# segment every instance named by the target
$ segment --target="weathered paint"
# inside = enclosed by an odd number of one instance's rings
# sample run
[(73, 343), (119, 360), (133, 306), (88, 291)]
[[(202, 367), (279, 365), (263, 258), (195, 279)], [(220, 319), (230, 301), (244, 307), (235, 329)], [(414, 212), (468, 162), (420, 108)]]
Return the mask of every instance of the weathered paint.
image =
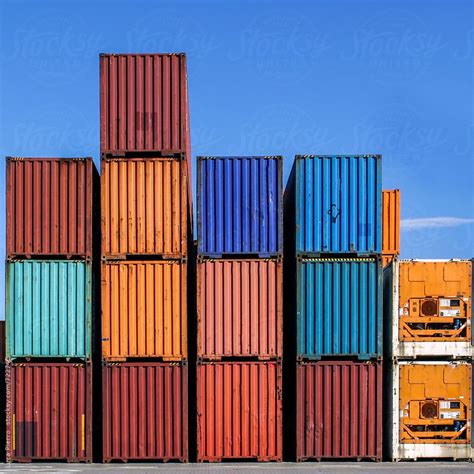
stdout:
[(198, 255), (217, 256), (237, 254), (254, 254), (260, 256), (276, 256), (282, 254), (282, 156), (272, 157), (198, 157), (198, 183), (197, 187), (198, 209)]
[(228, 459), (253, 459), (259, 461), (282, 461), (282, 378), (280, 362), (220, 362), (218, 363), (201, 363), (197, 365), (197, 456), (198, 462), (208, 461), (219, 462)]
[(392, 255), (398, 255), (400, 252), (400, 192), (397, 188), (396, 190), (382, 190), (382, 218), (383, 222), (382, 233), (382, 253), (387, 256)]
[(312, 256), (321, 253), (343, 253), (366, 254), (380, 253), (382, 249), (382, 222), (381, 157), (377, 155), (351, 156), (325, 156), (305, 155), (296, 157), (288, 185), (289, 205), (287, 212), (288, 232), (295, 233), (295, 254)]
[(360, 358), (370, 358), (382, 355), (382, 273), (380, 260), (376, 258), (315, 258), (313, 259), (300, 259), (297, 263), (297, 292), (296, 296), (297, 340), (297, 357), (302, 358), (316, 359), (322, 356), (356, 356)]
[(8, 363), (6, 367), (7, 401), (7, 462), (15, 461), (26, 462), (41, 460), (76, 462), (92, 462), (92, 366), (88, 363), (28, 363)]
[(345, 458), (381, 460), (382, 454), (382, 362), (328, 361), (297, 363), (297, 415), (296, 419), (297, 429), (297, 461)]
[(6, 224), (7, 246), (6, 250), (7, 258), (38, 256), (92, 257), (93, 195), (94, 182), (98, 177), (96, 168), (91, 158), (7, 158), (6, 196), (7, 209)]
[(7, 335), (6, 353), (7, 358), (26, 357), (70, 357), (91, 358), (92, 286), (92, 273), (91, 264), (84, 261), (58, 260), (20, 260), (6, 263), (6, 313)]
[(188, 391), (187, 366), (181, 363), (135, 362), (105, 363), (102, 369), (103, 399), (103, 462), (141, 460), (178, 460), (184, 462), (188, 461)]
[(187, 254), (188, 220), (187, 191), (187, 168), (184, 161), (172, 159), (130, 158), (126, 160), (120, 159), (103, 159), (101, 163), (101, 188), (102, 256), (107, 258), (151, 254), (159, 254), (174, 257), (181, 257)]
[(282, 327), (283, 309), (282, 262), (274, 260), (240, 260), (202, 260), (197, 263), (197, 302), (198, 320), (197, 331), (198, 357), (209, 358), (216, 358), (224, 356), (250, 356), (266, 358), (282, 356), (283, 331)]
[(131, 357), (161, 357), (170, 360), (178, 360), (187, 357), (187, 281), (186, 262), (176, 260), (108, 262), (102, 264), (101, 278), (102, 294), (102, 358), (119, 360)]

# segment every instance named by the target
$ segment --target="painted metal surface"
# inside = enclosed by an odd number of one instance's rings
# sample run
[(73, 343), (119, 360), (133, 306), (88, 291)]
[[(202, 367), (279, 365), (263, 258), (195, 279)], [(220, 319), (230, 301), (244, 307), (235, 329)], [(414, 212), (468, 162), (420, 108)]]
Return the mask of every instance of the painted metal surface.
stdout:
[(103, 398), (103, 462), (141, 460), (178, 460), (184, 462), (188, 462), (188, 373), (186, 364), (149, 362), (104, 363), (102, 370)]
[(132, 357), (160, 357), (170, 360), (179, 360), (187, 357), (187, 281), (186, 262), (177, 260), (146, 261), (107, 262), (102, 264), (101, 278), (102, 294), (102, 358), (112, 360), (121, 360)]
[(188, 220), (187, 191), (187, 167), (183, 161), (171, 159), (131, 158), (126, 160), (120, 159), (103, 159), (101, 163), (102, 255), (107, 258), (149, 254), (159, 254), (175, 257), (185, 256), (187, 252)]
[(100, 108), (101, 152), (107, 154), (123, 154), (127, 152), (158, 151), (163, 152), (189, 152), (189, 121), (186, 60), (185, 54), (100, 54)]
[(14, 363), (6, 365), (7, 403), (7, 462), (13, 461), (28, 462), (39, 460), (48, 460), (74, 462), (92, 462), (92, 366), (87, 363)]
[(3, 320), (4, 321), (0, 321), (0, 364), (2, 364), (5, 362), (6, 350), (6, 336), (5, 338), (6, 332), (5, 321)]
[(400, 190), (396, 189), (397, 190), (383, 190), (382, 193), (382, 253), (385, 255), (398, 255), (400, 252)]
[(253, 254), (265, 257), (280, 255), (282, 250), (282, 156), (272, 157), (198, 157), (198, 182), (197, 186), (198, 210), (198, 254), (212, 256), (239, 254)]
[(295, 252), (299, 255), (311, 255), (319, 253), (346, 253), (367, 254), (380, 253), (382, 249), (382, 222), (381, 157), (377, 155), (351, 156), (322, 156), (307, 155), (296, 157), (294, 166), (295, 170), (291, 174), (289, 188), (295, 190), (294, 205), (287, 211), (295, 214), (293, 228), (287, 231), (296, 233)]
[(259, 461), (282, 461), (282, 381), (281, 364), (276, 362), (213, 362), (197, 364), (197, 461), (219, 462), (229, 459), (253, 459)]
[(7, 158), (6, 194), (7, 210), (6, 223), (7, 245), (6, 252), (8, 258), (38, 256), (92, 257), (93, 209), (93, 184), (97, 171), (91, 158)]
[(297, 461), (315, 460), (338, 458), (371, 459), (380, 461), (382, 457), (382, 362), (321, 361), (297, 363), (297, 440)]
[(84, 261), (58, 260), (20, 260), (6, 263), (6, 314), (7, 336), (6, 352), (7, 358), (28, 357), (70, 357), (91, 358), (92, 318), (92, 271), (91, 264)]
[(351, 259), (335, 258), (316, 258), (314, 259), (300, 259), (297, 263), (297, 315), (297, 358), (317, 359), (323, 356), (343, 356), (350, 355), (365, 358), (382, 356), (382, 274), (380, 260), (375, 258), (355, 258)]
[(209, 358), (218, 358), (224, 356), (252, 356), (265, 358), (282, 356), (283, 325), (283, 273), (282, 262), (274, 260), (240, 260), (202, 260), (197, 263), (197, 300), (198, 322), (197, 328), (198, 350), (198, 357)]

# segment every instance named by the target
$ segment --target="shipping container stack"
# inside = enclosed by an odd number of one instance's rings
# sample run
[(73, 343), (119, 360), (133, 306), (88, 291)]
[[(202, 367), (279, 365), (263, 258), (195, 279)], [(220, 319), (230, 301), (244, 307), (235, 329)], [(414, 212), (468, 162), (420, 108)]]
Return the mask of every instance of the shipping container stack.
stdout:
[(96, 255), (93, 236), (98, 215), (94, 210), (93, 203), (98, 187), (98, 173), (91, 158), (7, 158), (6, 200), (7, 204), (6, 233), (7, 242), (6, 287), (6, 461), (32, 462), (40, 460), (78, 462), (92, 462), (92, 421), (93, 417), (92, 376), (95, 316), (94, 311), (94, 262)]
[(382, 190), (382, 260), (383, 268), (387, 267), (399, 256), (400, 250), (400, 190), (397, 189), (393, 190)]
[(441, 458), (459, 460), (473, 460), (474, 454), (471, 426), (473, 413), (472, 396), (472, 369), (473, 355), (472, 322), (473, 264), (471, 260), (395, 260), (385, 271), (385, 282), (386, 360), (391, 362), (388, 366), (387, 387), (391, 396), (387, 398), (387, 444), (387, 457), (396, 460), (408, 460)]
[(156, 461), (188, 461), (188, 349), (187, 345), (188, 281), (188, 259), (191, 247), (192, 217), (190, 174), (190, 148), (186, 61), (185, 54), (101, 54), (100, 59), (101, 201), (102, 233), (101, 293), (103, 442), (103, 462), (141, 460)]
[(314, 460), (368, 459), (380, 461), (382, 456), (382, 269), (381, 262), (382, 218), (381, 156), (376, 155), (352, 156), (327, 156), (305, 155), (296, 157), (289, 179), (285, 195), (285, 281), (287, 297), (285, 307), (285, 431), (288, 435), (288, 457), (295, 457), (297, 461)]
[(282, 158), (278, 156), (267, 157), (198, 157), (198, 181), (197, 186), (198, 208), (197, 313), (197, 461), (202, 462), (216, 462), (231, 460), (282, 461), (282, 359), (283, 339), (282, 197)]

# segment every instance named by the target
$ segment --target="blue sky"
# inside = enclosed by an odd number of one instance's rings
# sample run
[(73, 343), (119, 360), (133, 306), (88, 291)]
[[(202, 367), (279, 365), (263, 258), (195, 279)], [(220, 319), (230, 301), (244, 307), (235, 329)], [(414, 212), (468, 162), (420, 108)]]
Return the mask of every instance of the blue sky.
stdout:
[[(402, 189), (402, 257), (429, 258), (471, 257), (474, 253), (474, 147), (473, 84), (474, 60), (474, 2), (468, 1), (238, 1), (58, 1), (5, 1), (1, 2), (0, 154), (18, 156), (92, 156), (97, 160), (99, 152), (99, 113), (98, 58), (99, 52), (187, 52), (193, 155), (283, 154), (286, 179), (295, 154), (382, 153), (384, 187)], [(5, 209), (5, 166), (0, 167), (0, 208)], [(0, 260), (5, 258), (4, 210), (0, 219)], [(3, 272), (0, 272), (0, 294), (4, 294)]]

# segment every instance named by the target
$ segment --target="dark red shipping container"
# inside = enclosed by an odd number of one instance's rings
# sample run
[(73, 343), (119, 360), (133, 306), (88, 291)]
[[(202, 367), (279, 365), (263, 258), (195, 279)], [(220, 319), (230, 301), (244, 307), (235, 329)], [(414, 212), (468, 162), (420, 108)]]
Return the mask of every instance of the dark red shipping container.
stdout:
[(92, 159), (87, 158), (8, 158), (6, 188), (7, 214), (6, 218), (7, 258), (39, 256), (63, 256), (71, 258), (92, 258), (93, 220), (93, 191), (95, 179), (98, 186), (98, 174)]
[(188, 462), (188, 372), (186, 363), (133, 362), (105, 363), (102, 370), (103, 396), (103, 462), (137, 460), (162, 461), (177, 460), (183, 462)]
[(197, 364), (197, 461), (218, 462), (228, 460), (244, 459), (262, 461), (282, 461), (282, 373), (281, 362), (205, 362)]
[(6, 366), (6, 418), (6, 439), (7, 461), (31, 462), (37, 460), (48, 460), (74, 462), (92, 462), (92, 367), (90, 363), (11, 363)]
[(297, 365), (297, 429), (296, 440), (298, 461), (343, 458), (381, 460), (382, 454), (382, 362), (320, 361), (318, 362), (302, 362)]

